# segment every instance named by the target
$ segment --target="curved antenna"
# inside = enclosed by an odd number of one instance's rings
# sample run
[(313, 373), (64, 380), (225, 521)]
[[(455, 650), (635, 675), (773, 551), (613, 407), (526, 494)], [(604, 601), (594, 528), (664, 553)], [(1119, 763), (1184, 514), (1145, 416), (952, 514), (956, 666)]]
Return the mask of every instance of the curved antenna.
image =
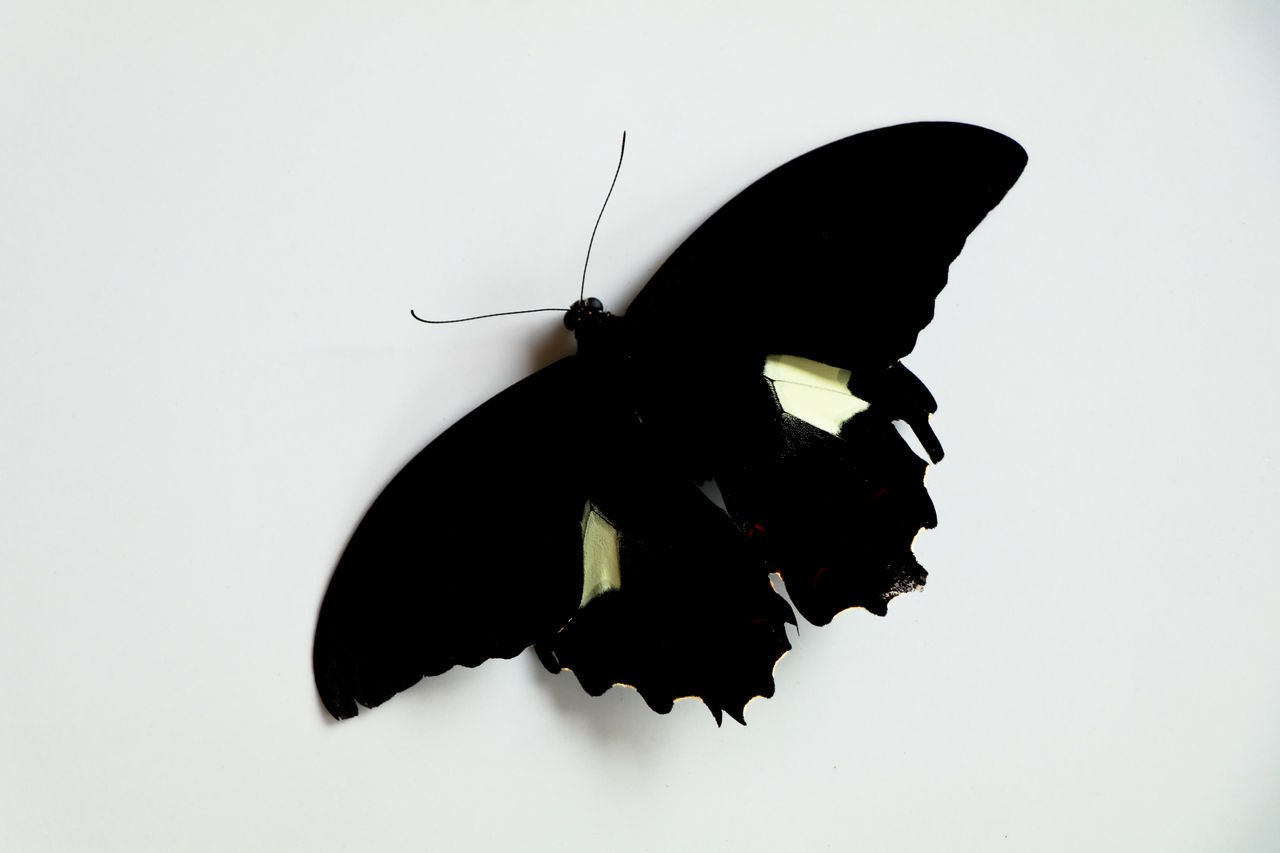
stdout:
[(585, 297), (585, 281), (587, 268), (595, 235), (619, 175), (625, 150), (626, 132), (624, 131), (622, 137), (622, 141), (617, 168), (609, 189), (591, 234), (584, 264), (579, 302)]
[(410, 311), (412, 317), (420, 322), (430, 324), (446, 324), (464, 322), (472, 320), (502, 316), (550, 311), (565, 312), (565, 308), (539, 308), (537, 309), (529, 309), (491, 313), (461, 318), (441, 320), (426, 319), (418, 316), (414, 310)]

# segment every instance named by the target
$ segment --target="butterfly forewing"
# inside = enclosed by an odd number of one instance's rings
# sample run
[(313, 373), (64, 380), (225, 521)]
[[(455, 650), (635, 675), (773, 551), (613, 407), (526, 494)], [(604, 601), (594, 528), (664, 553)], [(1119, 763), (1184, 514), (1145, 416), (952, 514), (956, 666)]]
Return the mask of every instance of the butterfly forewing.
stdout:
[(372, 707), (423, 678), (459, 664), (473, 666), (493, 657), (510, 657), (559, 629), (576, 610), (581, 591), (581, 537), (577, 521), (587, 494), (581, 475), (565, 462), (592, 432), (575, 356), (552, 365), (501, 393), (457, 423), (415, 456), (379, 495), (356, 530), (338, 564), (321, 608), (314, 649), (315, 678), (325, 706), (339, 719), (356, 714), (358, 704)]

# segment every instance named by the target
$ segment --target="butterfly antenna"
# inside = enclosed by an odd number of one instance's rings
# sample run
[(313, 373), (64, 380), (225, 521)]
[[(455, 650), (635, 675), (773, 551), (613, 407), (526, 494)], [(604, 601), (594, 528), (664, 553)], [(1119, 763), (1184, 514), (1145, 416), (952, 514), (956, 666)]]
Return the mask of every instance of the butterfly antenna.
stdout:
[(625, 150), (626, 133), (624, 130), (622, 140), (618, 163), (611, 184), (592, 231), (585, 260), (580, 291), (579, 302), (585, 297), (585, 281), (591, 250), (597, 230), (619, 175)]
[(502, 316), (550, 311), (557, 311), (562, 313), (566, 310), (562, 308), (540, 308), (536, 309), (529, 309), (499, 312), (453, 319), (440, 320), (421, 318), (412, 308), (410, 312), (412, 317), (420, 322), (430, 324), (444, 324), (457, 323), (480, 319)]
[[(592, 231), (584, 263), (579, 300), (583, 300), (585, 293), (585, 279), (591, 251), (598, 228), (620, 173), (622, 163), (625, 152), (626, 132), (624, 131), (617, 165), (611, 184)], [(537, 308), (484, 314), (461, 318), (439, 320), (420, 317), (411, 309), (411, 317), (420, 322), (430, 324), (446, 324), (457, 323), (502, 316), (552, 311), (565, 312), (564, 308)]]

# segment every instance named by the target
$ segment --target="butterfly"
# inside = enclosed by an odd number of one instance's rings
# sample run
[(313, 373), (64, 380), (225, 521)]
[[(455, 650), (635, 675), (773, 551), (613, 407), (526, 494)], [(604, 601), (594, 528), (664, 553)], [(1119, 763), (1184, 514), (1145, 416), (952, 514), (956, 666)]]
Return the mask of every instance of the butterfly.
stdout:
[(723, 713), (742, 723), (747, 701), (774, 693), (773, 667), (789, 646), (785, 625), (797, 623), (791, 606), (773, 587), (770, 574), (780, 575), (793, 608), (816, 626), (855, 606), (883, 616), (890, 598), (923, 585), (926, 574), (911, 552), (915, 535), (938, 520), (923, 483), (926, 464), (905, 442), (894, 422), (906, 423), (935, 464), (943, 450), (928, 421), (937, 404), (922, 382), (901, 363), (933, 316), (935, 300), (968, 235), (1009, 191), (1028, 161), (1022, 146), (997, 132), (967, 124), (921, 121), (853, 135), (804, 154), (757, 180), (708, 219), (664, 263), (623, 315), (610, 314), (597, 299), (579, 299), (564, 315), (579, 350), (508, 388), (461, 419), (408, 462), (372, 503), (337, 564), (321, 607), (314, 644), (314, 672), (320, 698), (334, 718), (349, 718), (436, 674), (533, 649), (549, 671), (571, 670), (591, 696), (620, 683), (632, 686), (653, 710), (666, 714), (680, 697), (700, 697), (720, 724)]

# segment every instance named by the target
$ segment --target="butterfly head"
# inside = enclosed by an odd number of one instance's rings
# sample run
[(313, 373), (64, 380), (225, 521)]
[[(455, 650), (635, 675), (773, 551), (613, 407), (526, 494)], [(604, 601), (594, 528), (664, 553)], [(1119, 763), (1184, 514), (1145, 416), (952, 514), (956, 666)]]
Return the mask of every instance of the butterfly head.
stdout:
[(564, 318), (564, 325), (570, 330), (575, 331), (575, 337), (581, 334), (580, 327), (588, 327), (597, 325), (612, 315), (605, 311), (602, 302), (594, 296), (576, 301), (567, 311)]

